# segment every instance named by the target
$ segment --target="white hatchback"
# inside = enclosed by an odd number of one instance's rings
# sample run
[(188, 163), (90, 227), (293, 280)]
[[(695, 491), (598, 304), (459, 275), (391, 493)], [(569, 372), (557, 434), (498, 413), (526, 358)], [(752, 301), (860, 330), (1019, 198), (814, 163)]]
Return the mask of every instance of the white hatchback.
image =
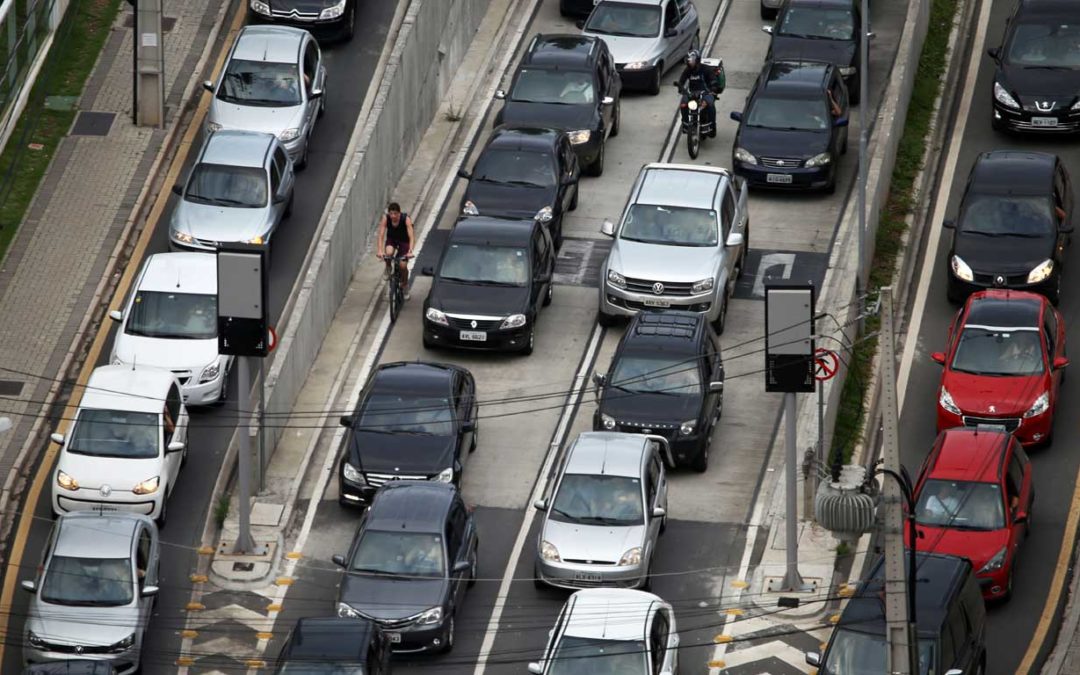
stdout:
[(109, 316), (121, 324), (114, 339), (110, 361), (114, 364), (159, 367), (171, 371), (179, 381), (184, 403), (193, 406), (214, 404), (224, 399), (227, 391), (227, 376), (233, 357), (219, 355), (217, 327), (217, 280), (216, 255), (209, 253), (184, 253), (153, 254), (145, 262), (124, 311), (112, 311)]

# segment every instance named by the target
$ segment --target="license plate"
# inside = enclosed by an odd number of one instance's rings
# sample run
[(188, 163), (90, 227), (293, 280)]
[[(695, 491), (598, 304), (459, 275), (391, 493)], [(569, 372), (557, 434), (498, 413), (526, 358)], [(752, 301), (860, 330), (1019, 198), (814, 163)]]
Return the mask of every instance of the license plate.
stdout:
[(402, 637), (401, 633), (395, 632), (385, 632), (384, 635), (388, 638), (389, 642), (393, 644), (397, 644), (401, 643)]
[(792, 184), (792, 176), (788, 174), (767, 174), (766, 179), (767, 183), (782, 184)]
[(487, 338), (486, 332), (480, 331), (460, 331), (459, 336), (460, 340), (465, 341), (485, 342)]
[(578, 581), (591, 582), (597, 583), (600, 582), (601, 578), (599, 574), (591, 573), (576, 572), (574, 575), (574, 579)]
[(1032, 117), (1032, 125), (1038, 127), (1057, 127), (1060, 121), (1054, 117)]
[(643, 303), (645, 306), (661, 308), (666, 308), (670, 307), (670, 302), (665, 300), (649, 299), (644, 299)]

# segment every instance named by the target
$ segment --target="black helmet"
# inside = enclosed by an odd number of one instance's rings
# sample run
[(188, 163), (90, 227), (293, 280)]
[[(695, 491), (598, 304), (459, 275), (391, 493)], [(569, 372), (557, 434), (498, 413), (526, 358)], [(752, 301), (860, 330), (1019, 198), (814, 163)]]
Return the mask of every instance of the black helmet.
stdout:
[(700, 63), (701, 55), (698, 49), (692, 49), (687, 53), (686, 60), (687, 65), (691, 66), (695, 66)]

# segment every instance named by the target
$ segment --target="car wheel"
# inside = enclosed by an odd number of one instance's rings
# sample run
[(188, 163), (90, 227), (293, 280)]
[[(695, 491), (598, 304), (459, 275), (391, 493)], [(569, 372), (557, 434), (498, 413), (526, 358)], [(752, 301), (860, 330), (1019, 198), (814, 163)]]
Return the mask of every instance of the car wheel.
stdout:
[(1013, 571), (1010, 570), (1009, 576), (1008, 576), (1006, 584), (1006, 588), (1004, 592), (1000, 598), (1000, 602), (1003, 603), (1007, 602), (1011, 599), (1013, 590)]
[(951, 272), (947, 272), (948, 278), (946, 293), (948, 302), (954, 305), (958, 305), (963, 304), (965, 298), (963, 293), (952, 276)]
[(1062, 275), (1060, 269), (1055, 275), (1055, 279), (1051, 290), (1047, 293), (1047, 297), (1051, 303), (1055, 306), (1059, 304), (1061, 293), (1061, 281)]
[(429, 340), (425, 334), (422, 338), (422, 345), (425, 350), (434, 350), (437, 346)]
[(651, 591), (651, 560), (648, 567), (639, 587), (639, 590), (647, 592)]
[(826, 185), (824, 189), (825, 194), (831, 195), (835, 193), (836, 189), (836, 179), (834, 175), (829, 181)]
[(597, 320), (601, 327), (608, 328), (615, 326), (618, 320), (616, 316), (607, 314), (602, 311), (598, 311)]
[(353, 38), (355, 31), (355, 8), (356, 4), (354, 1), (350, 6), (346, 20), (345, 32), (343, 36), (343, 41), (349, 41)]
[(717, 318), (712, 322), (712, 326), (717, 335), (722, 335), (723, 333), (726, 321), (726, 315), (728, 308), (728, 298), (730, 297), (730, 293), (725, 293), (723, 300), (723, 305)]
[(474, 429), (470, 445), (469, 452), (470, 454), (476, 452), (478, 445), (478, 425)]
[(854, 80), (852, 86), (849, 90), (849, 103), (852, 105), (859, 105), (861, 100), (861, 75), (858, 75)]
[(540, 574), (538, 566), (534, 562), (533, 580), (532, 578), (533, 584), (535, 589), (540, 591), (547, 590), (548, 586), (543, 581)]
[(543, 301), (543, 306), (550, 306), (552, 302), (553, 298), (553, 283), (549, 283), (547, 291)]
[(601, 140), (599, 152), (596, 159), (587, 168), (588, 175), (596, 177), (603, 175), (605, 155), (605, 148), (606, 144), (603, 139), (603, 135), (601, 133)]
[(574, 193), (568, 208), (568, 210), (573, 211), (577, 209), (579, 196), (579, 187), (576, 185), (573, 186)]
[(707, 471), (710, 451), (710, 444), (706, 442), (701, 449), (696, 457), (692, 461), (690, 465), (692, 470), (698, 473), (703, 473)]
[(521, 351), (522, 354), (527, 356), (532, 354), (534, 350), (535, 334), (535, 328), (530, 325), (527, 342), (525, 346)]
[(442, 653), (448, 653), (452, 651), (454, 646), (455, 630), (455, 618), (453, 614), (451, 614), (447, 629), (445, 642), (441, 650)]
[(655, 68), (653, 77), (649, 85), (646, 90), (649, 95), (658, 95), (660, 91), (662, 75), (664, 69), (663, 62), (658, 62)]
[(615, 110), (613, 116), (613, 120), (610, 133), (610, 137), (614, 137), (618, 135), (621, 123), (621, 101), (617, 101), (615, 105)]
[(695, 50), (700, 50), (700, 31), (697, 31), (692, 39), (691, 45), (690, 49)]
[(1000, 121), (992, 113), (991, 118), (991, 126), (993, 131), (999, 132), (1003, 132), (1007, 131), (1005, 125)]
[(744, 239), (740, 259), (737, 278), (741, 279), (745, 273), (746, 269), (747, 254), (750, 247), (750, 223), (748, 218), (743, 229), (743, 235)]
[(478, 551), (478, 541), (472, 553), (470, 563), (471, 561), (471, 566), (467, 584), (469, 588), (474, 587), (477, 581)]
[(660, 526), (658, 531), (660, 535), (663, 535), (666, 531), (668, 523), (668, 517), (666, 514), (662, 519)]
[(163, 529), (165, 527), (167, 520), (167, 512), (168, 496), (166, 493), (163, 497), (161, 510), (156, 520), (157, 525), (159, 529)]

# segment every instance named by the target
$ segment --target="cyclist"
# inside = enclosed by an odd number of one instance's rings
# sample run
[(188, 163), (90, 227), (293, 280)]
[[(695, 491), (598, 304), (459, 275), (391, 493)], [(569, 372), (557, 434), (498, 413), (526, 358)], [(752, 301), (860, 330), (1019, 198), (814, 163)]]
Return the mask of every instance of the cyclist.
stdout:
[[(390, 267), (390, 259), (395, 255), (405, 258), (413, 249), (415, 240), (413, 221), (407, 214), (402, 212), (400, 205), (396, 202), (390, 202), (387, 207), (386, 213), (382, 215), (378, 227), (377, 258), (387, 261), (385, 275), (389, 277)], [(408, 282), (408, 269), (407, 260), (401, 259), (399, 266), (401, 287), (406, 301), (410, 296)]]

